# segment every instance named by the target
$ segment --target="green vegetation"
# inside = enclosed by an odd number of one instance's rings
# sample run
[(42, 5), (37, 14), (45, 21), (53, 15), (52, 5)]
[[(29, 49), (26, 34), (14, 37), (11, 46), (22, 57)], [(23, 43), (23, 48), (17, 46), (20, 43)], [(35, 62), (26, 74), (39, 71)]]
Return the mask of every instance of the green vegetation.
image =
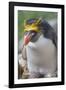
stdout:
[(24, 20), (32, 18), (39, 18), (40, 17), (48, 21), (49, 20), (53, 19), (57, 19), (57, 13), (55, 12), (50, 12), (36, 11), (29, 11), (19, 10), (18, 13), (18, 35), (19, 39), (18, 37), (19, 41), (22, 37), (24, 33)]

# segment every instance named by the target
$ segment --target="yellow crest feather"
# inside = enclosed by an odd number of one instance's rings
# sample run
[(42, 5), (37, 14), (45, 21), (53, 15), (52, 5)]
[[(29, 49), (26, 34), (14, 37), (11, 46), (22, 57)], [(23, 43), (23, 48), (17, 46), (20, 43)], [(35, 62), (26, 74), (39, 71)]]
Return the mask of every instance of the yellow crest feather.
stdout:
[(40, 23), (41, 19), (40, 17), (35, 23), (30, 24), (26, 24), (26, 21), (28, 20), (24, 20), (24, 29), (25, 27), (24, 31), (32, 31), (30, 30), (37, 32), (39, 32), (40, 31), (38, 25)]

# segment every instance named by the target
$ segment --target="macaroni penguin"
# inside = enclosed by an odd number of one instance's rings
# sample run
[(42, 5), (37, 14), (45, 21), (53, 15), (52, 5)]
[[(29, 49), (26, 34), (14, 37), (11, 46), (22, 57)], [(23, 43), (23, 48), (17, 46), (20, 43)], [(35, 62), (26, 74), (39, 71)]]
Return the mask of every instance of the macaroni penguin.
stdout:
[(39, 18), (31, 18), (33, 19), (29, 19), (24, 22), (24, 33), (25, 31), (24, 38), (24, 43), (23, 41), (24, 46), (26, 49), (26, 57), (24, 56), (25, 59), (27, 59), (27, 67), (29, 71), (29, 78), (33, 78), (48, 77), (56, 77), (57, 75), (57, 35), (55, 31), (52, 27), (46, 20)]

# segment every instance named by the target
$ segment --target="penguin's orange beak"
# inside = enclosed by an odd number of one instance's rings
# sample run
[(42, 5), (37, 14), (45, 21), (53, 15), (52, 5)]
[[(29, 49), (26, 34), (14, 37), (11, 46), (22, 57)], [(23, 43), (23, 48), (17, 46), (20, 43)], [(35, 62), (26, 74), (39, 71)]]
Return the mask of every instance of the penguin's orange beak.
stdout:
[(29, 35), (25, 35), (24, 38), (24, 45), (27, 45), (30, 41), (30, 36)]
[(26, 32), (28, 33), (24, 35), (24, 45), (26, 45), (30, 42), (33, 35), (31, 31), (28, 31), (30, 32)]

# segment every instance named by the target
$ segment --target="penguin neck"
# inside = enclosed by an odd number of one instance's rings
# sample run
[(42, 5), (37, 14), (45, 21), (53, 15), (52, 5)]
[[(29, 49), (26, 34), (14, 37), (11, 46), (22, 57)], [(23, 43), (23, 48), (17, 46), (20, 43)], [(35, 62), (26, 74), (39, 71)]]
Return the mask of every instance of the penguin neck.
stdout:
[(46, 39), (42, 33), (36, 42), (28, 42), (30, 43), (26, 46), (32, 48), (32, 49), (43, 48), (47, 45), (50, 44), (52, 44), (52, 41), (49, 39), (47, 37)]

